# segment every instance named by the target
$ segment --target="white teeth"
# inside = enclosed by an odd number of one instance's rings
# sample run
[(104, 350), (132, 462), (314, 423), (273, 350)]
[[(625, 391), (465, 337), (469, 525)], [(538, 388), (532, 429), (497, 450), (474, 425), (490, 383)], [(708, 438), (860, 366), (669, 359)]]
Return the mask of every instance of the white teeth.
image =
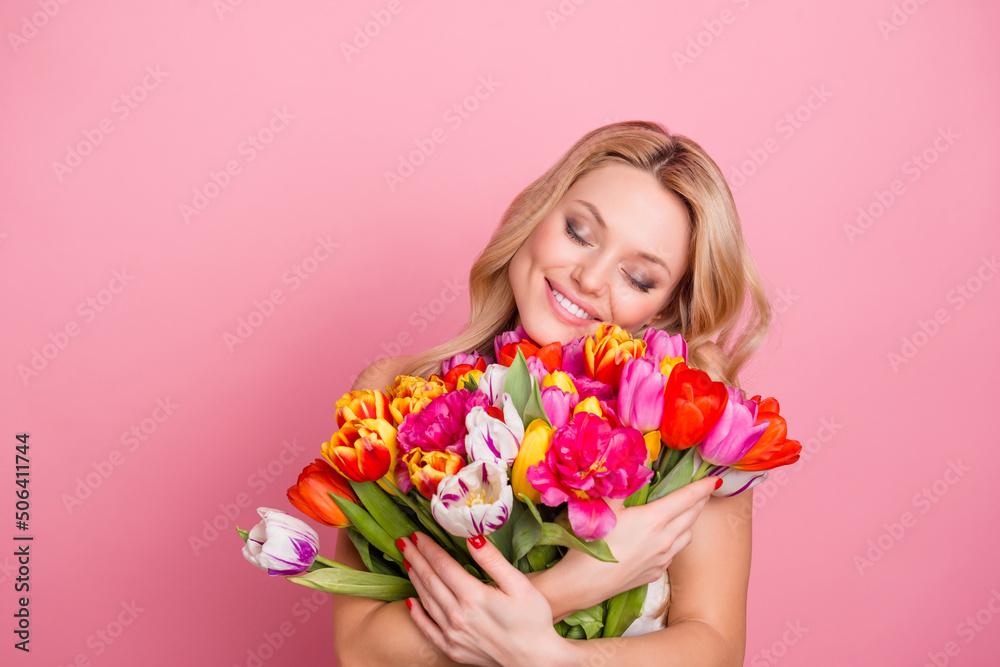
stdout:
[(574, 315), (583, 319), (598, 319), (592, 317), (585, 311), (566, 297), (554, 289), (550, 289), (558, 302), (569, 312)]

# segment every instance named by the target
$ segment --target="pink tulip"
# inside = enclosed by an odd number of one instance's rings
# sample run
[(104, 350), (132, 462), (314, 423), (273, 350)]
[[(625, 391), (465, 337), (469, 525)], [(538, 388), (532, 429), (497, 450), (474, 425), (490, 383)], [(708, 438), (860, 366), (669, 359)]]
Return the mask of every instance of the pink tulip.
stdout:
[(663, 418), (664, 408), (664, 390), (668, 378), (660, 370), (658, 361), (647, 358), (634, 358), (627, 361), (621, 376), (618, 400), (618, 416), (624, 424), (645, 433), (658, 429)]
[(462, 389), (437, 396), (419, 412), (408, 414), (400, 426), (396, 439), (397, 446), (404, 455), (414, 448), (419, 448), (425, 452), (436, 451), (449, 451), (466, 458), (466, 449), (464, 440), (467, 433), (465, 418), (473, 406), (490, 407), (489, 397), (482, 393)]
[(573, 410), (580, 401), (580, 394), (567, 392), (554, 386), (541, 388), (542, 404), (547, 417), (554, 428), (560, 428), (569, 422)]
[(654, 473), (644, 465), (647, 454), (646, 444), (640, 432), (631, 428), (612, 428), (604, 419), (587, 412), (576, 413), (572, 420), (553, 434), (552, 444), (543, 460), (527, 470), (527, 481), (541, 493), (541, 501), (551, 507), (567, 502), (569, 521), (577, 537), (587, 541), (604, 538), (616, 524), (617, 517), (604, 498), (625, 498), (647, 483)]
[(562, 347), (562, 370), (573, 375), (585, 375), (584, 345), (585, 336), (580, 336)]
[(484, 367), (494, 362), (491, 358), (482, 356), (476, 349), (469, 353), (460, 353), (449, 359), (442, 362), (442, 368), (441, 375), (444, 376), (453, 368), (458, 365), (467, 364), (476, 367), (478, 360), (483, 359), (484, 363)]
[(500, 350), (506, 345), (510, 343), (515, 343), (524, 340), (535, 343), (527, 334), (522, 325), (518, 325), (516, 329), (512, 331), (507, 331), (502, 333), (494, 338), (494, 350), (496, 360), (500, 360)]
[(687, 344), (684, 338), (679, 334), (673, 336), (662, 330), (649, 328), (644, 335), (644, 340), (647, 344), (645, 358), (653, 360), (658, 364), (666, 357), (681, 357), (687, 361)]
[(758, 404), (751, 399), (744, 399), (740, 389), (727, 386), (729, 398), (721, 416), (699, 446), (699, 453), (705, 461), (722, 466), (728, 466), (739, 461), (761, 437), (767, 428), (768, 421), (756, 425)]

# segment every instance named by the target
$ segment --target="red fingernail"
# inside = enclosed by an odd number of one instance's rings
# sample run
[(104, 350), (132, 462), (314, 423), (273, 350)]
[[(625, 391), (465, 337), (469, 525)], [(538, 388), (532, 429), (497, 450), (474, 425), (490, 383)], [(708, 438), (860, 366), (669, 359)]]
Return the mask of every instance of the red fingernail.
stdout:
[(412, 610), (412, 602), (410, 598), (407, 598), (406, 600), (406, 604), (408, 608), (408, 609)]
[(407, 560), (406, 562), (404, 559), (404, 566), (407, 572), (409, 572), (411, 568), (411, 567)]
[(481, 549), (485, 545), (486, 541), (484, 535), (476, 535), (476, 536), (469, 538), (469, 540), (472, 546), (477, 549)]
[(720, 488), (723, 482), (723, 481), (720, 476), (720, 478), (717, 478), (715, 485), (716, 490)]
[(413, 542), (415, 546), (417, 542), (417, 536), (415, 532), (413, 533), (411, 533), (410, 538), (412, 542)]
[(396, 540), (396, 545), (400, 552), (403, 552), (405, 548), (405, 545), (402, 539), (403, 538), (400, 538)]

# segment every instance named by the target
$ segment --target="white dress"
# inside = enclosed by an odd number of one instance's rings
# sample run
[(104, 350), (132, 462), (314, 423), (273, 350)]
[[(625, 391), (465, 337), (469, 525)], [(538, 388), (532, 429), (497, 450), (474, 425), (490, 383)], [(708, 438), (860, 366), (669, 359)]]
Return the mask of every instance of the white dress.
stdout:
[(625, 631), (622, 636), (627, 637), (650, 633), (666, 627), (666, 613), (659, 617), (654, 616), (660, 609), (667, 598), (669, 590), (669, 578), (666, 572), (662, 578), (648, 584), (647, 593), (641, 616), (634, 621)]

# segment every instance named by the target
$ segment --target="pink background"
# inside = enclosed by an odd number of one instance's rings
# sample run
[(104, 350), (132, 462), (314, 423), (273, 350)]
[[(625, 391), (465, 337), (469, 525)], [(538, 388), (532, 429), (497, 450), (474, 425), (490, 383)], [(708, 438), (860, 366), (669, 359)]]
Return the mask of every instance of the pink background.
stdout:
[[(16, 0), (3, 3), (0, 255), (3, 348), (0, 597), (4, 664), (197, 665), (319, 664), (331, 650), (329, 600), (265, 575), (243, 561), (234, 525), (253, 526), (258, 505), (289, 510), (284, 491), (333, 431), (332, 405), (366, 363), (384, 352), (411, 354), (452, 337), (467, 318), (467, 271), (510, 201), (587, 131), (613, 120), (652, 119), (701, 143), (730, 178), (748, 239), (777, 310), (771, 340), (743, 378), (746, 389), (775, 396), (807, 455), (758, 488), (746, 658), (747, 665), (985, 665), (1000, 654), (997, 439), (987, 401), (997, 378), (998, 251), (997, 6), (987, 2), (841, 2), (718, 0), (704, 3), (606, 2), (411, 3), (363, 2), (70, 2)], [(14, 434), (31, 433), (31, 654), (13, 650)], [(392, 188), (384, 177), (421, 146), (434, 150)], [(248, 316), (257, 324), (240, 343), (226, 342)], [(356, 40), (365, 47), (346, 56), (341, 45)], [(333, 551), (332, 532), (323, 530), (325, 554)]]

